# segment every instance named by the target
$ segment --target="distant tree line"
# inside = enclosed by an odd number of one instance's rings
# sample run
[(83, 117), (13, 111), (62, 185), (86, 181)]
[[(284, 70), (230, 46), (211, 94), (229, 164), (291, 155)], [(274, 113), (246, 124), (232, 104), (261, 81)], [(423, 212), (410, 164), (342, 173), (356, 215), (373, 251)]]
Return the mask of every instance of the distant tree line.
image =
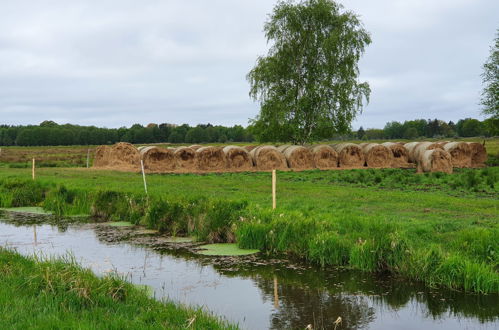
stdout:
[[(150, 124), (146, 126), (136, 124), (128, 128), (100, 128), (93, 126), (81, 126), (68, 124), (60, 125), (52, 121), (45, 121), (38, 125), (18, 126), (0, 125), (0, 146), (11, 146), (87, 145), (111, 144), (122, 141), (138, 144), (143, 143), (218, 143), (241, 142), (253, 142), (252, 126), (245, 128), (239, 125), (229, 127), (207, 124), (201, 124), (193, 127), (187, 124), (177, 125), (165, 123), (161, 124)], [(359, 139), (363, 140), (386, 139), (448, 138), (481, 136), (486, 137), (499, 135), (499, 120), (492, 118), (482, 121), (475, 119), (467, 118), (454, 123), (436, 119), (427, 121), (423, 119), (406, 121), (402, 123), (394, 121), (387, 123), (383, 129), (367, 129), (361, 128), (348, 134), (339, 136), (333, 133), (330, 135), (330, 139)]]
[(252, 142), (253, 138), (246, 128), (236, 125), (231, 127), (217, 126), (209, 124), (192, 127), (186, 124), (178, 126), (171, 124), (150, 124), (146, 126), (136, 124), (128, 128), (124, 127), (118, 128), (100, 128), (93, 126), (81, 126), (68, 124), (60, 125), (52, 121), (44, 121), (39, 125), (17, 126), (0, 125), (0, 145), (5, 146), (15, 145), (20, 146), (78, 145), (90, 145), (113, 144), (120, 141), (134, 143), (215, 143), (238, 142)]
[(451, 121), (447, 122), (438, 119), (428, 120), (423, 119), (406, 121), (402, 123), (395, 121), (387, 123), (383, 129), (365, 129), (361, 126), (358, 131), (354, 132), (349, 137), (356, 138), (363, 140), (386, 139), (403, 139), (432, 138), (481, 137), (489, 137), (499, 135), (499, 120), (492, 118), (482, 121), (470, 118), (466, 118), (455, 123)]

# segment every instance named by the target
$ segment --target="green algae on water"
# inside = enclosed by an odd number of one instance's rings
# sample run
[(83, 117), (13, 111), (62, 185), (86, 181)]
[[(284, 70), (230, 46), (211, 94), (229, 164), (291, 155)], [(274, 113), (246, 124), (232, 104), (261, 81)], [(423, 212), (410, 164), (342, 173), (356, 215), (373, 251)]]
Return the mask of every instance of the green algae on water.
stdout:
[(240, 256), (254, 254), (260, 251), (256, 249), (242, 249), (237, 246), (237, 244), (227, 243), (221, 244), (210, 244), (199, 246), (200, 250), (197, 252), (200, 254), (212, 256)]
[(53, 213), (45, 210), (41, 207), (14, 207), (12, 208), (0, 208), (0, 211), (15, 212), (20, 213), (37, 214), (50, 215)]

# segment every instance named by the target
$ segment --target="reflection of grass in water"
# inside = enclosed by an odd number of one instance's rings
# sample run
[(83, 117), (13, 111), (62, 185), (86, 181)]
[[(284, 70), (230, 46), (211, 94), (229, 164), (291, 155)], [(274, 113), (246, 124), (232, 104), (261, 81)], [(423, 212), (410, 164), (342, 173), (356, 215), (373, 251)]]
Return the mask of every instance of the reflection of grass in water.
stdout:
[(1, 211), (6, 211), (22, 213), (37, 214), (48, 214), (46, 215), (52, 214), (52, 212), (44, 210), (43, 208), (39, 207), (15, 207), (13, 208), (0, 208)]
[(108, 222), (107, 225), (115, 227), (129, 227), (134, 226), (131, 222), (121, 221), (117, 222)]
[(219, 256), (238, 256), (254, 254), (260, 251), (256, 249), (242, 249), (237, 247), (237, 244), (206, 244), (199, 247), (204, 250), (200, 250), (197, 252), (204, 255)]

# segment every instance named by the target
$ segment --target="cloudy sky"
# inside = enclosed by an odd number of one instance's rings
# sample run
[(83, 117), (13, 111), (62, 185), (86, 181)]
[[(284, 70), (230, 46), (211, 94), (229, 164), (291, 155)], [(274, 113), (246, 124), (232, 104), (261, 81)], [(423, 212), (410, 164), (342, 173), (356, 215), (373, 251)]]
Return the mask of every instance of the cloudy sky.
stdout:
[[(36, 124), (48, 118), (57, 122), (112, 127), (129, 126), (135, 123), (207, 123), (228, 125), (245, 124), (259, 112), (259, 106), (248, 97), (249, 86), (244, 77), (255, 63), (257, 56), (265, 54), (268, 47), (262, 31), (264, 22), (276, 2), (268, 0), (189, 0), (150, 0), (146, 1), (118, 0), (56, 1), (0, 0), (0, 124)], [(482, 65), (488, 56), (499, 21), (499, 0), (342, 0), (342, 4), (359, 15), (373, 40), (360, 64), (361, 79), (369, 82), (372, 90), (371, 102), (353, 124), (353, 128), (382, 127), (387, 121), (426, 118), (455, 120), (466, 117), (480, 118), (479, 107)]]

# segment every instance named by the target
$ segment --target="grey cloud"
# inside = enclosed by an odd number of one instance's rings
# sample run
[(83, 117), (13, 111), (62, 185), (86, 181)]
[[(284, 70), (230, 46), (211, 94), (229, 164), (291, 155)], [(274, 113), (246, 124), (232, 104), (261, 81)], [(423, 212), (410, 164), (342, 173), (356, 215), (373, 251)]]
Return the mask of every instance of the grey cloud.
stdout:
[[(58, 121), (111, 127), (152, 122), (235, 124), (244, 124), (258, 113), (258, 105), (250, 100), (245, 76), (259, 55), (265, 54), (267, 46), (262, 30), (264, 21), (275, 3), (267, 0), (251, 1), (205, 0), (183, 1), (176, 0), (139, 2), (130, 0), (114, 1), (19, 1), (0, 1), (0, 123), (16, 124), (37, 123), (47, 119)], [(373, 90), (370, 104), (354, 123), (354, 127), (382, 127), (386, 121), (436, 117), (448, 120), (479, 116), (480, 73), (496, 30), (499, 4), (492, 0), (403, 0), (366, 1), (362, 0), (344, 0), (345, 8), (357, 12), (374, 39), (361, 62), (361, 79), (369, 81)]]

